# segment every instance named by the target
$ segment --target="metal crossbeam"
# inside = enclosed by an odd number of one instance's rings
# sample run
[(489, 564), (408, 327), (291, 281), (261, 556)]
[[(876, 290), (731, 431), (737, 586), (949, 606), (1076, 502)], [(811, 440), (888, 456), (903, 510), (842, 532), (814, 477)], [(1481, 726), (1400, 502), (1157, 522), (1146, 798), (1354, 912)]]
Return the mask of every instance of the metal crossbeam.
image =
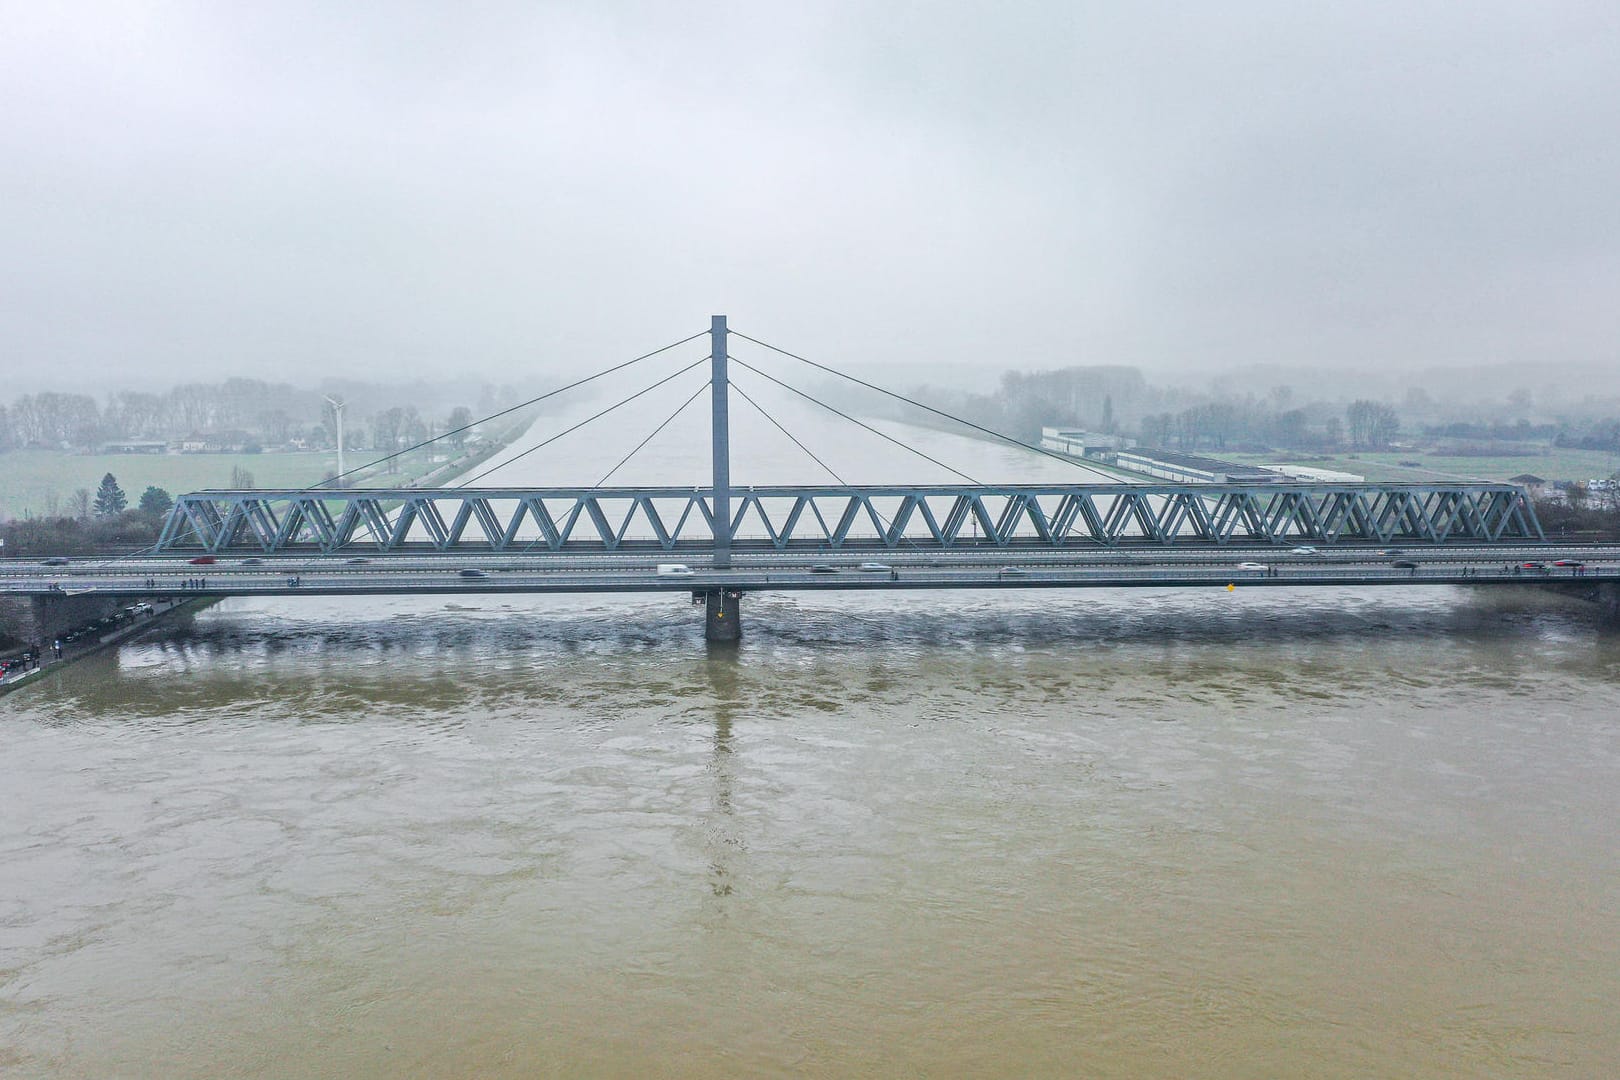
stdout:
[[(1389, 542), (1431, 545), (1542, 542), (1545, 538), (1525, 491), (1513, 485), (1252, 484), (1059, 485), (844, 487), (787, 486), (730, 488), (732, 552), (1017, 549), (1070, 550), (1100, 547)], [(202, 491), (178, 497), (155, 548), (160, 552), (349, 554), (436, 551), (565, 553), (714, 552), (714, 489), (666, 488), (515, 488)]]

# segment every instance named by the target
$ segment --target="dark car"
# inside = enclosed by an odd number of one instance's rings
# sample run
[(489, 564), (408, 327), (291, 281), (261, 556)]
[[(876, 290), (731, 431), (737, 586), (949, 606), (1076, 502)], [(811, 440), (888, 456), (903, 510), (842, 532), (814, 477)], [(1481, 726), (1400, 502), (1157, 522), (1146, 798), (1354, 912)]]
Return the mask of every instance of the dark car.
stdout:
[(41, 565), (50, 566), (60, 566), (69, 564), (69, 559), (62, 557), (50, 557), (41, 560)]
[(478, 568), (464, 568), (459, 570), (459, 575), (464, 578), (484, 578), (488, 576), (485, 570)]
[(1525, 561), (1519, 564), (1519, 568), (1525, 570), (1547, 570), (1547, 564), (1540, 561)]
[(838, 572), (838, 568), (828, 564), (815, 564), (810, 569), (810, 573), (821, 574), (832, 574)]
[(366, 557), (356, 556), (347, 559), (346, 562), (350, 564), (362, 564), (369, 563), (370, 560)]
[(1416, 569), (1418, 564), (1409, 560), (1397, 560), (1391, 563), (1394, 568)]
[(1558, 559), (1553, 562), (1553, 566), (1568, 568), (1581, 568), (1586, 565), (1583, 561), (1572, 559)]
[(242, 560), (242, 565), (262, 565), (264, 562), (263, 558), (251, 557)]

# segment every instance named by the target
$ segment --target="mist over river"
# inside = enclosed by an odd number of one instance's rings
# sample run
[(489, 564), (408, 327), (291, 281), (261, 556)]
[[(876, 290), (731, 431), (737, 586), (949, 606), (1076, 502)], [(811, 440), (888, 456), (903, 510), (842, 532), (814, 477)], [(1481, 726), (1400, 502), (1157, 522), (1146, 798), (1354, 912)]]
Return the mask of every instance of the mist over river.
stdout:
[[(666, 596), (230, 600), (57, 673), (0, 703), (0, 1073), (25, 1077), (1012, 1076), (1593, 1077), (1620, 1067), (1620, 639), (1581, 605), (1541, 593), (1435, 588), (747, 595), (740, 646), (705, 646), (700, 609)], [(483, 484), (593, 483), (696, 386), (499, 468)], [(947, 481), (950, 475), (826, 416), (748, 387), (848, 482)], [(1060, 463), (940, 433), (883, 425), (905, 441), (986, 481), (1096, 479)], [(701, 400), (614, 477), (613, 483), (705, 483), (708, 444)], [(823, 482), (829, 478), (737, 399), (734, 483)], [(541, 421), (509, 457), (607, 402)]]

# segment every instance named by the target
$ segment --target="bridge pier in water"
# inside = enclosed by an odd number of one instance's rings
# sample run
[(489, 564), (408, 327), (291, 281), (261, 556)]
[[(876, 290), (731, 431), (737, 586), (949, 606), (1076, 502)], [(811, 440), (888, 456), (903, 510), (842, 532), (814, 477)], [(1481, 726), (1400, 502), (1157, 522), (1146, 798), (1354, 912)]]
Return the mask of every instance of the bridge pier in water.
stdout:
[(732, 642), (739, 640), (741, 635), (740, 612), (740, 591), (730, 589), (713, 589), (705, 592), (705, 639), (709, 641)]
[(1603, 623), (1608, 627), (1620, 628), (1620, 584), (1612, 583), (1597, 584), (1595, 597), (1601, 609)]

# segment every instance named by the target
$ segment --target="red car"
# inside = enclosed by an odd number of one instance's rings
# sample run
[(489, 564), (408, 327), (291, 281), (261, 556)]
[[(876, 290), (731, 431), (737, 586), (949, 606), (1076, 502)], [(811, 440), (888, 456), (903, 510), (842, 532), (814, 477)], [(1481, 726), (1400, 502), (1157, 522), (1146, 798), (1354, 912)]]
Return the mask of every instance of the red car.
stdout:
[(1576, 568), (1580, 568), (1586, 566), (1583, 561), (1571, 559), (1559, 559), (1554, 561), (1553, 565), (1557, 567)]
[(211, 555), (204, 555), (189, 559), (189, 564), (202, 565), (211, 565), (217, 562), (216, 557)]

